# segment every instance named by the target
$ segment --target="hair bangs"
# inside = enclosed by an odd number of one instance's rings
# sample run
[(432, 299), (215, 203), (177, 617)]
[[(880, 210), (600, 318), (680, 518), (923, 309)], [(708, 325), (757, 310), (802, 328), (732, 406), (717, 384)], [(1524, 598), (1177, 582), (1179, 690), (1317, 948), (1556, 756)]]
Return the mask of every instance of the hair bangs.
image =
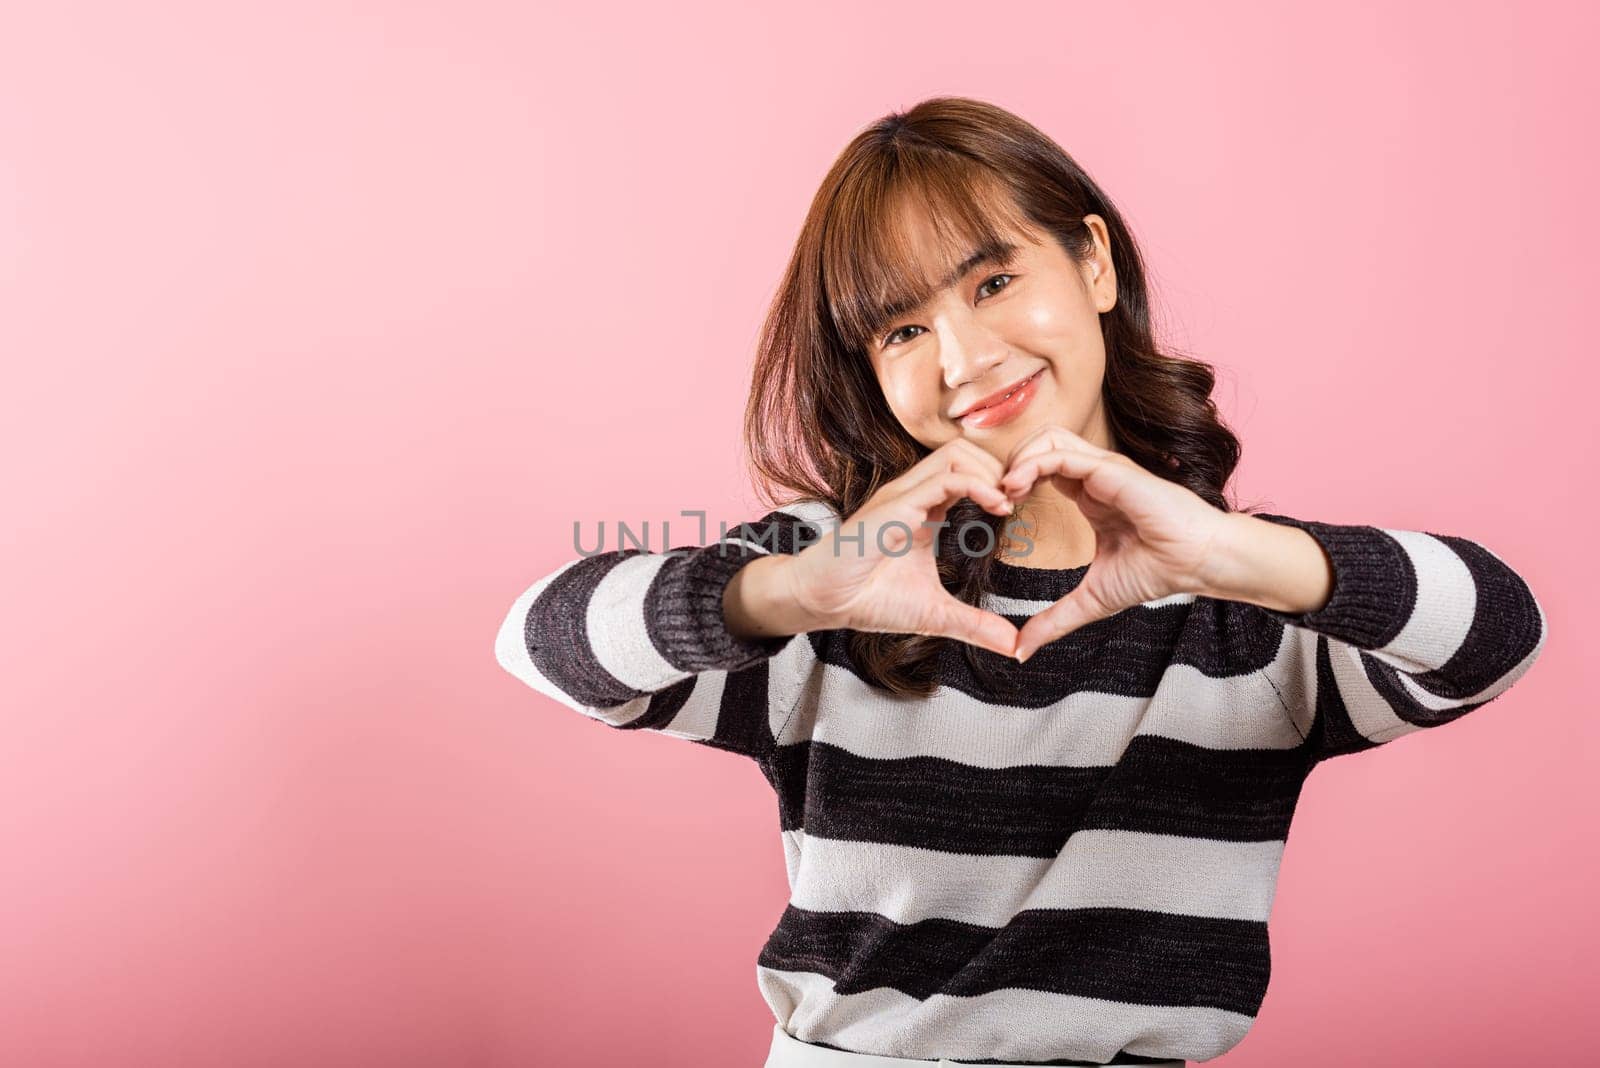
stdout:
[(1004, 263), (1017, 234), (1033, 235), (1037, 228), (1023, 215), (1000, 181), (973, 162), (949, 155), (921, 156), (913, 152), (899, 155), (893, 163), (861, 177), (859, 188), (835, 202), (836, 216), (827, 228), (822, 255), (822, 288), (835, 329), (849, 348), (864, 353), (893, 319), (923, 304), (940, 290), (955, 283), (978, 257)]

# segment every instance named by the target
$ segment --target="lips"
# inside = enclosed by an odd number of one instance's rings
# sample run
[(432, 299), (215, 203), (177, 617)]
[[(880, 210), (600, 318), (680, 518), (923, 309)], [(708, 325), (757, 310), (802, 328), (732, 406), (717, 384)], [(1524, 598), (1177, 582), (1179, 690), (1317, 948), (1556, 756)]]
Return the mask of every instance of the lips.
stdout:
[(981, 409), (997, 405), (1037, 376), (1041, 372), (1037, 371), (1010, 385), (977, 401), (958, 412), (952, 418), (958, 420)]

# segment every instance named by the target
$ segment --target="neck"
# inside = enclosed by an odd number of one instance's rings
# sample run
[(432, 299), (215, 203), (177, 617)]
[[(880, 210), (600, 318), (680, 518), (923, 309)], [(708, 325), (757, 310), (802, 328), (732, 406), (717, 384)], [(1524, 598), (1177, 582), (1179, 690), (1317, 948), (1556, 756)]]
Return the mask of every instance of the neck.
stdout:
[(1004, 562), (1024, 567), (1061, 569), (1081, 566), (1093, 560), (1096, 544), (1095, 531), (1076, 504), (1059, 489), (1052, 480), (1046, 479), (1037, 484), (1027, 498), (1018, 503), (1006, 529), (1014, 525), (1032, 542), (1031, 550), (1021, 557), (1014, 554), (1027, 546), (1013, 538), (1001, 557)]

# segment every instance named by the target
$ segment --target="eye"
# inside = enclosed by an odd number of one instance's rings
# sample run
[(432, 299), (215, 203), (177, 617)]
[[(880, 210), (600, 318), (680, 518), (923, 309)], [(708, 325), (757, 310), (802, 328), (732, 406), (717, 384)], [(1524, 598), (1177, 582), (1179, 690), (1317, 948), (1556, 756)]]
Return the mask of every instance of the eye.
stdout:
[(910, 330), (920, 330), (923, 328), (913, 325), (898, 328), (887, 335), (882, 339), (882, 343), (886, 348), (896, 343), (893, 339), (903, 331)]
[[(985, 287), (991, 283), (999, 279), (1006, 279), (1006, 285), (1008, 286), (1010, 282), (1015, 276), (1010, 274), (997, 274), (984, 282), (979, 288), (979, 293), (982, 294)], [(1002, 289), (1007, 286), (1001, 286)]]
[[(991, 277), (978, 287), (978, 292), (980, 296), (984, 295), (985, 288), (997, 280), (1006, 279), (1005, 284), (999, 288), (1005, 289), (1016, 276), (1012, 274), (1001, 273)], [(894, 338), (904, 330), (922, 330), (922, 328), (913, 324), (898, 328), (882, 338), (881, 343), (885, 348), (896, 344)]]

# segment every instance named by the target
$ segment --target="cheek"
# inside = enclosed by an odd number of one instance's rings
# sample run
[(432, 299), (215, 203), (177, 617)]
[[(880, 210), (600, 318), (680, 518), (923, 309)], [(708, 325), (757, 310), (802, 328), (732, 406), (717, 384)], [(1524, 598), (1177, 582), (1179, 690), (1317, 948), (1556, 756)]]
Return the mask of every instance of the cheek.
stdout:
[(1031, 301), (1017, 312), (1012, 332), (1014, 342), (1036, 352), (1051, 354), (1057, 360), (1073, 366), (1093, 364), (1103, 343), (1099, 315), (1082, 295), (1062, 292), (1049, 299)]
[(883, 395), (890, 405), (890, 410), (904, 422), (909, 422), (915, 418), (922, 407), (922, 401), (918, 400), (923, 390), (917, 389), (917, 382), (906, 374), (891, 374), (883, 380)]
[(1020, 326), (1038, 336), (1056, 339), (1070, 339), (1081, 334), (1088, 327), (1098, 328), (1098, 316), (1082, 294), (1066, 292), (1056, 292), (1028, 302), (1019, 311)]
[(1023, 310), (1024, 314), (1022, 318), (1024, 327), (1033, 332), (1046, 335), (1058, 333), (1063, 329), (1066, 319), (1063, 308), (1058, 302), (1041, 300), (1029, 303)]
[(880, 379), (884, 394), (891, 410), (903, 424), (911, 426), (926, 422), (937, 415), (939, 398), (938, 382), (913, 372), (913, 368), (898, 368)]

